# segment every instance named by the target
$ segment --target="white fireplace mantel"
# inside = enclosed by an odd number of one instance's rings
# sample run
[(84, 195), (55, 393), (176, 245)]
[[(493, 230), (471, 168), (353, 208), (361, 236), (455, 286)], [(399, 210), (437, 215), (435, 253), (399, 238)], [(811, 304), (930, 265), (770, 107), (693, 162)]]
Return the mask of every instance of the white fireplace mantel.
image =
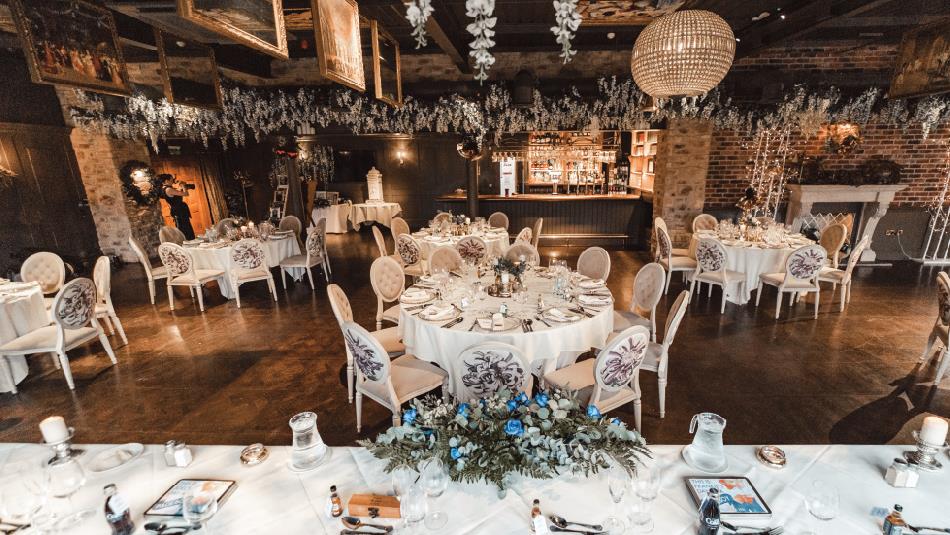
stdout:
[[(789, 200), (785, 219), (786, 223), (790, 222), (794, 230), (801, 227), (803, 217), (811, 214), (815, 203), (863, 203), (858, 225), (858, 236), (873, 235), (879, 221), (886, 213), (896, 193), (906, 188), (908, 185), (862, 185), (858, 186), (840, 185), (810, 185), (788, 184)], [(876, 260), (876, 252), (869, 246), (862, 255), (861, 262), (872, 262)]]

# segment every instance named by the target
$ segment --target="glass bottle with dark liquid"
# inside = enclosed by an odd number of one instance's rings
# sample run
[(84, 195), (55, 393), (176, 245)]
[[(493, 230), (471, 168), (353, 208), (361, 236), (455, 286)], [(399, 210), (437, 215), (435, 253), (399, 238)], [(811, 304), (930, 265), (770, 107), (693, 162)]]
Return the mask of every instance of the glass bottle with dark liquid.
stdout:
[(709, 488), (707, 496), (702, 501), (700, 505), (699, 514), (700, 526), (698, 531), (698, 535), (717, 535), (720, 527), (720, 492), (718, 486)]
[(112, 530), (112, 535), (132, 535), (135, 529), (135, 525), (132, 521), (128, 504), (122, 496), (118, 494), (117, 487), (113, 483), (105, 486), (103, 490), (106, 497), (104, 509), (106, 520)]

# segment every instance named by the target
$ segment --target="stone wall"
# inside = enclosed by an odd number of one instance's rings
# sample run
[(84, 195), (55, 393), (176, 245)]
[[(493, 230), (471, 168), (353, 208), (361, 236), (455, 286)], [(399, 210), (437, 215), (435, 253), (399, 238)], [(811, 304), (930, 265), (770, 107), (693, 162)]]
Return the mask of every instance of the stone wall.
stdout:
[(703, 212), (707, 183), (707, 176), (713, 132), (712, 124), (708, 121), (690, 120), (675, 120), (670, 122), (667, 129), (661, 132), (659, 141), (655, 167), (655, 193), (653, 207), (653, 216), (663, 218), (668, 226), (674, 245), (678, 247), (686, 247), (689, 242), (692, 219)]

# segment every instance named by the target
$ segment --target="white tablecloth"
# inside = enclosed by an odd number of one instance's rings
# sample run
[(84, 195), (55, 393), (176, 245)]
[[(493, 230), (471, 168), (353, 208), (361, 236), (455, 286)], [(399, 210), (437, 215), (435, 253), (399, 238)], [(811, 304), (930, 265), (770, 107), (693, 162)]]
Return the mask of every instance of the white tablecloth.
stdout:
[[(483, 301), (477, 301), (463, 312), (464, 321), (450, 328), (441, 328), (449, 320), (427, 321), (404, 309), (418, 305), (404, 304), (401, 309), (399, 328), (408, 352), (421, 359), (437, 364), (450, 374), (450, 391), (456, 391), (454, 363), (461, 352), (475, 344), (491, 341), (503, 342), (518, 347), (533, 364), (532, 368), (552, 372), (560, 355), (572, 353), (576, 356), (593, 348), (602, 347), (613, 328), (613, 305), (603, 306), (598, 313), (592, 308), (593, 318), (584, 317), (572, 323), (559, 323), (549, 320), (550, 328), (536, 318), (538, 295), (542, 296), (546, 306), (572, 306), (552, 294), (554, 279), (544, 279), (529, 273), (524, 275), (529, 292), (526, 304), (517, 303), (511, 298), (486, 297)], [(502, 302), (508, 305), (510, 315), (520, 319), (532, 319), (534, 332), (524, 332), (520, 327), (504, 332), (486, 332), (477, 327), (469, 330), (476, 318), (487, 317), (493, 312), (498, 312)], [(483, 284), (487, 285), (494, 280), (494, 274), (482, 278)]]
[[(453, 236), (441, 238), (429, 237), (426, 233), (413, 233), (413, 235), (419, 243), (422, 250), (423, 258), (427, 259), (434, 249), (447, 246), (454, 247), (464, 236)], [(496, 256), (503, 256), (509, 245), (509, 237), (507, 233), (478, 234), (477, 236), (484, 240), (488, 248), (487, 254), (489, 257)]]
[[(767, 248), (763, 245), (746, 242), (735, 244), (728, 242), (723, 242), (728, 255), (727, 269), (744, 273), (745, 277), (744, 291), (740, 292), (737, 284), (730, 285), (727, 291), (727, 301), (738, 304), (746, 304), (751, 298), (751, 294), (757, 287), (761, 274), (783, 272), (785, 268), (785, 261), (792, 252), (800, 246), (777, 248)], [(700, 239), (704, 237), (715, 237), (698, 234), (693, 234), (689, 249), (689, 255), (694, 258), (696, 248)]]
[[(218, 281), (221, 294), (228, 299), (235, 298), (231, 288), (229, 272), (231, 247), (204, 247), (200, 246), (187, 248), (194, 259), (196, 269), (213, 269), (225, 271), (223, 278)], [(268, 266), (272, 268), (277, 266), (284, 259), (301, 253), (299, 245), (293, 237), (283, 239), (262, 241)], [(294, 268), (288, 271), (294, 279), (299, 281), (306, 272), (301, 268)]]
[(326, 232), (335, 234), (347, 232), (352, 209), (352, 204), (349, 202), (329, 206), (322, 208), (314, 208), (312, 212), (312, 222), (316, 222), (321, 218), (326, 218), (327, 222)]
[(352, 207), (350, 219), (354, 227), (357, 228), (364, 222), (376, 222), (387, 227), (391, 227), (392, 218), (398, 216), (401, 212), (401, 207), (399, 203), (361, 203), (359, 204), (353, 204)]
[[(88, 480), (72, 500), (77, 507), (95, 509), (97, 515), (67, 532), (73, 535), (98, 535), (109, 532), (102, 511), (102, 486), (113, 482), (129, 503), (137, 534), (145, 534), (143, 512), (171, 485), (183, 478), (226, 479), (237, 481), (237, 488), (210, 523), (213, 532), (231, 535), (278, 533), (285, 535), (339, 534), (342, 521), (329, 518), (323, 513), (330, 485), (336, 485), (345, 505), (353, 493), (392, 493), (391, 476), (384, 471), (385, 463), (361, 448), (333, 448), (325, 465), (304, 474), (288, 470), (289, 446), (270, 447), (270, 458), (257, 467), (243, 467), (239, 461), (240, 446), (193, 446), (194, 461), (188, 468), (170, 468), (165, 465), (160, 445), (148, 445), (142, 457), (111, 472), (96, 474), (87, 470)], [(912, 525), (949, 526), (950, 518), (946, 505), (946, 491), (950, 486), (950, 469), (921, 475), (918, 488), (896, 489), (886, 484), (883, 475), (891, 460), (908, 448), (903, 446), (826, 446), (796, 445), (783, 446), (788, 456), (788, 467), (777, 471), (760, 465), (754, 458), (754, 446), (726, 446), (730, 475), (748, 477), (774, 512), (771, 519), (744, 521), (743, 524), (783, 526), (788, 535), (798, 535), (808, 531), (825, 535), (879, 535), (882, 521), (869, 513), (873, 507), (891, 508), (896, 502), (904, 505), (904, 516)], [(485, 483), (463, 484), (453, 482), (440, 498), (429, 500), (430, 509), (448, 512), (448, 525), (438, 533), (458, 535), (525, 535), (532, 500), (538, 498), (544, 515), (556, 514), (577, 521), (601, 522), (614, 511), (604, 474), (589, 478), (568, 476), (545, 481), (517, 478), (504, 499), (498, 499), (496, 488)], [(660, 492), (652, 508), (656, 535), (693, 535), (698, 527), (696, 507), (685, 487), (683, 477), (703, 474), (687, 466), (680, 456), (681, 446), (657, 446), (650, 447), (663, 470)], [(837, 517), (824, 523), (812, 518), (805, 508), (804, 499), (816, 479), (835, 485), (840, 494), (840, 508)], [(34, 444), (0, 444), (0, 485), (26, 463), (36, 465), (49, 456), (47, 448)], [(108, 445), (87, 446), (81, 462), (88, 467), (90, 460)], [(629, 491), (620, 508), (627, 512), (631, 503)], [(941, 461), (948, 463), (950, 459), (942, 452)], [(421, 527), (419, 533), (433, 533)]]
[[(42, 292), (38, 284), (9, 283), (0, 285), (0, 344), (3, 344), (49, 324), (50, 320), (46, 310)], [(19, 383), (28, 375), (28, 368), (25, 356), (7, 356), (15, 383)], [(0, 392), (11, 392), (14, 385), (9, 384), (4, 374), (0, 374)]]

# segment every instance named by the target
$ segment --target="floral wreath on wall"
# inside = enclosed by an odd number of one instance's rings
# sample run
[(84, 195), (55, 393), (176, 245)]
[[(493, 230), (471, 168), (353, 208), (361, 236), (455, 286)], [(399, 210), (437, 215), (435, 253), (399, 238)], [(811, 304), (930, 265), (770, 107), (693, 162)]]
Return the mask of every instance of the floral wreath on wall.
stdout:
[(130, 160), (121, 168), (119, 176), (124, 194), (137, 205), (142, 207), (154, 205), (161, 195), (161, 188), (153, 169), (146, 163), (136, 160)]

